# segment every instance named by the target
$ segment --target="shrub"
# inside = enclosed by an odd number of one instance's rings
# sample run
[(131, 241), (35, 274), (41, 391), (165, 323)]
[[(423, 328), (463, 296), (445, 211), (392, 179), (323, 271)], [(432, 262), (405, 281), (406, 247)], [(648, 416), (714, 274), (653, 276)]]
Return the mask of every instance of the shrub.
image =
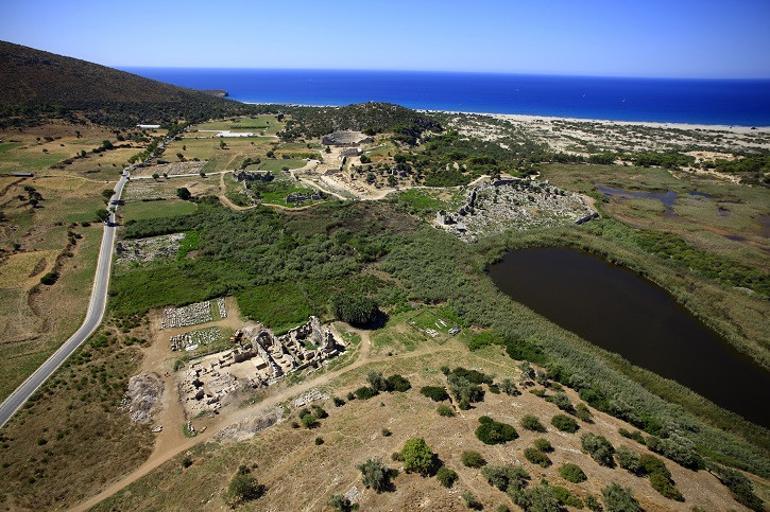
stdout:
[(512, 497), (515, 503), (521, 507), (526, 512), (563, 512), (563, 507), (556, 492), (553, 487), (544, 482), (529, 489), (513, 493)]
[(425, 396), (436, 402), (445, 401), (449, 399), (449, 395), (446, 391), (444, 387), (436, 386), (425, 386), (420, 389), (420, 393)]
[(587, 406), (583, 403), (579, 403), (579, 404), (575, 406), (575, 415), (581, 420), (587, 423), (593, 423), (593, 418), (592, 414)]
[(190, 200), (192, 196), (192, 195), (189, 190), (185, 187), (182, 187), (177, 189), (176, 194), (180, 199), (185, 200)]
[(453, 375), (459, 376), (476, 385), (485, 384), (489, 385), (493, 383), (493, 378), (485, 373), (475, 370), (470, 370), (460, 367), (458, 367), (449, 372)]
[(595, 461), (601, 465), (606, 466), (611, 468), (615, 466), (614, 457), (615, 450), (609, 441), (603, 436), (588, 433), (581, 436), (581, 445), (583, 450), (590, 455)]
[(601, 504), (595, 496), (589, 495), (585, 500), (585, 505), (593, 512), (602, 512), (603, 508)]
[(468, 508), (474, 510), (482, 510), (483, 506), (473, 494), (468, 491), (463, 491), (462, 496), (463, 500)]
[(521, 394), (516, 385), (511, 379), (505, 377), (502, 381), (499, 387), (502, 392), (507, 394), (511, 396), (517, 396)]
[(546, 432), (546, 429), (535, 415), (527, 415), (522, 418), (521, 423), (522, 427), (528, 430), (538, 432)]
[(663, 496), (676, 501), (684, 501), (684, 497), (676, 487), (674, 482), (671, 478), (669, 473), (669, 477), (664, 473), (656, 472), (649, 475), (650, 484), (655, 490)]
[(539, 450), (533, 447), (529, 447), (525, 449), (524, 454), (525, 458), (531, 463), (538, 465), (544, 468), (551, 466), (551, 461), (548, 456)]
[(705, 460), (699, 455), (690, 441), (679, 436), (663, 439), (653, 436), (649, 436), (646, 440), (646, 444), (652, 451), (660, 454), (670, 459), (684, 467), (696, 471), (705, 468)]
[(459, 408), (464, 410), (469, 409), (472, 403), (483, 401), (484, 397), (484, 392), (480, 386), (470, 381), (462, 375), (452, 372), (447, 377), (448, 386), (450, 391), (457, 401)]
[(561, 431), (570, 433), (574, 433), (580, 428), (576, 421), (568, 416), (560, 414), (554, 416), (551, 421), (551, 424), (556, 428)]
[(393, 434), (392, 433), (389, 429), (385, 428), (383, 428), (381, 432), (383, 437), (389, 437)]
[(546, 400), (554, 404), (561, 410), (570, 414), (574, 415), (576, 411), (573, 405), (570, 400), (564, 392), (559, 392), (554, 395), (547, 397)]
[(405, 471), (410, 473), (413, 472), (426, 476), (434, 472), (437, 465), (437, 458), (423, 438), (410, 438), (405, 443), (400, 453), (402, 457)]
[(487, 464), (486, 460), (483, 457), (478, 451), (467, 450), (462, 452), (461, 458), (462, 462), (466, 467), (479, 468)]
[(752, 482), (745, 476), (737, 471), (719, 466), (712, 467), (715, 474), (719, 479), (730, 491), (737, 501), (753, 511), (760, 512), (764, 510), (763, 502), (754, 492)]
[(266, 487), (258, 483), (256, 479), (250, 474), (250, 470), (245, 466), (241, 466), (236, 474), (231, 480), (228, 486), (227, 495), (227, 502), (234, 506), (241, 503), (258, 499), (265, 493)]
[(635, 441), (645, 446), (646, 442), (641, 432), (638, 430), (632, 432), (624, 428), (620, 428), (618, 432), (622, 436)]
[(440, 416), (447, 417), (454, 417), (455, 415), (454, 411), (453, 410), (450, 406), (442, 404), (437, 407), (437, 411)]
[(371, 488), (378, 493), (385, 491), (391, 486), (392, 470), (388, 469), (379, 459), (370, 459), (356, 467), (361, 471), (363, 484), (368, 488)]
[(354, 394), (355, 398), (365, 400), (369, 399), (380, 394), (376, 390), (367, 386), (363, 386), (355, 390)]
[(378, 392), (385, 392), (390, 391), (390, 388), (387, 379), (384, 378), (381, 372), (371, 371), (367, 374), (367, 378), (370, 388)]
[(553, 494), (557, 499), (560, 505), (572, 507), (578, 509), (583, 509), (583, 501), (578, 497), (573, 494), (567, 489), (565, 487), (554, 485), (548, 485), (551, 489)]
[(181, 462), (182, 468), (186, 468), (190, 467), (193, 463), (193, 459), (189, 456), (184, 456)]
[(407, 379), (397, 373), (387, 378), (388, 390), (389, 391), (405, 392), (411, 389), (411, 383)]
[(616, 452), (615, 457), (619, 466), (635, 475), (640, 476), (644, 474), (644, 470), (641, 464), (639, 455), (632, 450), (622, 445)]
[(482, 416), (479, 420), (480, 424), (475, 431), (477, 438), (486, 444), (502, 444), (516, 439), (519, 437), (517, 432), (513, 426), (505, 423), (495, 421), (487, 416)]
[(49, 286), (53, 285), (57, 281), (59, 277), (59, 273), (55, 271), (52, 271), (47, 273), (40, 278), (40, 283)]
[(535, 448), (544, 453), (548, 453), (554, 450), (550, 442), (543, 438), (535, 439), (533, 443)]
[(603, 489), (602, 493), (605, 506), (607, 512), (641, 512), (642, 510), (639, 504), (633, 495), (630, 489), (622, 487), (616, 483), (612, 483)]
[(457, 479), (458, 475), (455, 471), (443, 466), (437, 471), (436, 476), (437, 480), (446, 488), (451, 488)]
[(318, 420), (311, 414), (307, 414), (301, 417), (301, 422), (304, 427), (310, 429), (317, 427), (319, 424)]
[(559, 468), (559, 474), (566, 480), (573, 483), (580, 483), (586, 481), (587, 477), (583, 471), (578, 465), (571, 463), (566, 463)]
[(344, 405), (346, 403), (344, 399), (340, 398), (335, 396), (333, 399), (333, 404), (334, 402), (335, 407), (340, 407)]
[(487, 480), (489, 484), (505, 492), (513, 492), (523, 489), (527, 484), (530, 479), (530, 475), (522, 466), (518, 465), (514, 466), (509, 464), (503, 465), (487, 466), (482, 469), (482, 474)]
[(321, 406), (317, 405), (312, 405), (313, 415), (318, 419), (324, 419), (328, 417), (328, 413)]
[(314, 441), (317, 446), (323, 445), (325, 441), (324, 441), (322, 437), (318, 436), (319, 437), (316, 437)]
[(333, 509), (338, 512), (351, 512), (357, 508), (348, 498), (344, 496), (339, 494), (335, 494), (330, 498), (329, 502), (329, 506)]

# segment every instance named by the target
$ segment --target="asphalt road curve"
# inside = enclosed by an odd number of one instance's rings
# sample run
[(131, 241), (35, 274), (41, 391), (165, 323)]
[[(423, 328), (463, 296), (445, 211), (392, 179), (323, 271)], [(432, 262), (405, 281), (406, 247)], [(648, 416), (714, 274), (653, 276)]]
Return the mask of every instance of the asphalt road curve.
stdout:
[[(84, 321), (77, 331), (68, 339), (10, 395), (6, 398), (0, 406), (0, 427), (4, 426), (8, 421), (36, 391), (64, 362), (80, 345), (92, 335), (102, 321), (106, 306), (112, 258), (116, 233), (116, 223), (115, 214), (111, 213), (110, 217), (104, 225), (104, 229), (90, 301)], [(116, 208), (120, 201), (123, 189), (129, 178), (129, 171), (125, 169), (114, 190), (114, 194), (108, 203)]]

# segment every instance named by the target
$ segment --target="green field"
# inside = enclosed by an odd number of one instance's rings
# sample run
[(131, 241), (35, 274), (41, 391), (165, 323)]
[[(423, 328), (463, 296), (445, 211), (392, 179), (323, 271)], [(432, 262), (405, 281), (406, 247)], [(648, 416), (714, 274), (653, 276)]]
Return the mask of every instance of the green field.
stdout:
[(280, 122), (273, 115), (255, 115), (257, 116), (244, 117), (225, 120), (210, 121), (196, 125), (195, 128), (201, 130), (220, 130), (243, 131), (251, 131), (262, 132), (266, 135), (273, 135), (283, 128), (284, 123)]
[(155, 218), (165, 218), (181, 216), (190, 214), (196, 211), (197, 205), (191, 202), (173, 199), (158, 201), (132, 201), (121, 207), (119, 211), (125, 222), (145, 220)]
[(258, 192), (262, 203), (282, 206), (287, 207), (297, 207), (322, 202), (320, 201), (306, 201), (301, 204), (295, 203), (289, 203), (285, 200), (289, 194), (311, 194), (314, 190), (304, 186), (289, 178), (280, 177), (270, 182), (253, 182), (249, 184), (249, 188), (254, 191)]
[(304, 160), (298, 159), (264, 159), (255, 167), (259, 170), (270, 171), (274, 173), (279, 173), (285, 168), (292, 169), (290, 170), (302, 168), (308, 163)]

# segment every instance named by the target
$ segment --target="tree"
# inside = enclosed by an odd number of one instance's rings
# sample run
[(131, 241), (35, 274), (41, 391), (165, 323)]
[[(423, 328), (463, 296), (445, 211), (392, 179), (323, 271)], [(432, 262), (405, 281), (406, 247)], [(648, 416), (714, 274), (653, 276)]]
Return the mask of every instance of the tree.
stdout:
[(373, 300), (361, 294), (355, 293), (343, 293), (335, 296), (332, 301), (332, 305), (335, 315), (338, 319), (349, 323), (353, 325), (363, 326), (371, 323), (376, 319), (379, 314), (379, 309), (377, 303)]
[(427, 476), (433, 473), (436, 467), (436, 456), (432, 451), (423, 438), (410, 438), (405, 443), (400, 453), (403, 461), (405, 471), (411, 473), (418, 473), (423, 476)]
[(548, 456), (541, 451), (537, 449), (532, 447), (525, 448), (524, 455), (525, 457), (530, 463), (538, 465), (544, 468), (551, 466), (551, 461)]
[(621, 446), (616, 452), (615, 456), (619, 466), (635, 475), (639, 476), (643, 475), (643, 468), (641, 464), (639, 455), (637, 453), (625, 446)]
[(449, 399), (449, 396), (444, 387), (436, 386), (425, 386), (420, 389), (420, 393), (425, 396), (436, 402), (444, 401)]
[(192, 195), (189, 190), (185, 187), (182, 187), (177, 189), (176, 193), (179, 198), (183, 200), (187, 200), (191, 199)]
[(110, 217), (110, 212), (106, 209), (96, 210), (96, 217), (102, 222), (106, 222)]
[(362, 164), (367, 164), (371, 162), (371, 160), (367, 155), (363, 154), (360, 156), (360, 160)]
[(616, 483), (612, 483), (602, 490), (603, 499), (607, 512), (641, 512), (642, 510), (639, 504), (633, 495), (630, 489), (622, 487)]
[(153, 173), (152, 176), (153, 180), (157, 180), (160, 176), (157, 172)]
[(386, 490), (390, 487), (392, 474), (391, 470), (384, 465), (379, 459), (369, 459), (357, 467), (362, 475), (362, 480), (365, 487), (372, 488), (375, 492), (380, 493)]
[(236, 474), (229, 483), (227, 494), (227, 501), (233, 506), (244, 502), (259, 499), (265, 492), (267, 488), (263, 485), (258, 483), (256, 479), (250, 474), (250, 470), (245, 466), (241, 466)]
[(101, 194), (105, 200), (105, 201), (109, 201), (109, 200), (112, 196), (114, 192), (113, 190), (109, 189), (104, 189)]

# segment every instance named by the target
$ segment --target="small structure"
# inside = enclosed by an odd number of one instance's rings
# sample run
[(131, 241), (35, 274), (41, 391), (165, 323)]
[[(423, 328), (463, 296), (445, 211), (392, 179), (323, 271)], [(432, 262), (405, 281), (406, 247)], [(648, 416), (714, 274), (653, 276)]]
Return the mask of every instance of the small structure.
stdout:
[(233, 132), (229, 130), (224, 130), (217, 132), (217, 136), (223, 138), (233, 138), (252, 137), (256, 135), (252, 132)]
[(317, 200), (324, 200), (327, 196), (324, 192), (320, 191), (315, 191), (309, 194), (297, 193), (290, 193), (286, 198), (286, 203), (301, 203), (306, 201)]
[(159, 129), (161, 125), (157, 124), (137, 124), (136, 127), (140, 129)]
[(254, 171), (238, 170), (233, 173), (234, 178), (239, 182), (244, 181), (255, 181), (268, 182), (273, 181), (275, 177), (271, 171)]
[(339, 130), (323, 136), (322, 141), (324, 145), (348, 147), (356, 146), (363, 143), (372, 142), (372, 138), (360, 132), (351, 130)]

